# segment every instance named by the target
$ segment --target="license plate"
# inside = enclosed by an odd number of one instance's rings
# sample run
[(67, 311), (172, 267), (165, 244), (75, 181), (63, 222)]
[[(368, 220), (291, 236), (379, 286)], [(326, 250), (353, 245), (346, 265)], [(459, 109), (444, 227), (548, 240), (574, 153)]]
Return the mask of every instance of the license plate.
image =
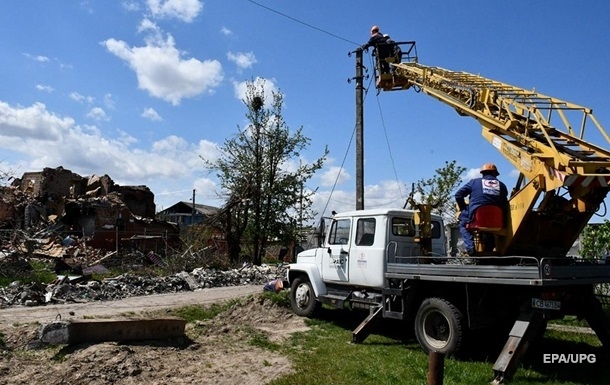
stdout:
[(532, 308), (542, 309), (555, 310), (559, 310), (561, 306), (561, 302), (560, 301), (550, 300), (544, 300), (536, 298), (532, 298)]

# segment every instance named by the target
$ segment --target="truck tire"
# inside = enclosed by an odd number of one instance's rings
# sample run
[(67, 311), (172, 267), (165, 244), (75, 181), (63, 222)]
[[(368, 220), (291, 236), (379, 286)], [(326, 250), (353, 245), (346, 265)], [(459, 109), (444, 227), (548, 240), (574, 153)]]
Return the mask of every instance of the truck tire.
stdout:
[(441, 298), (427, 298), (422, 303), (417, 313), (415, 320), (415, 335), (417, 340), (426, 353), (434, 352), (438, 352), (448, 356), (454, 355), (458, 352), (464, 336), (463, 321), (463, 316), (460, 310), (448, 301)]
[(314, 315), (322, 304), (316, 300), (315, 294), (312, 286), (309, 280), (306, 276), (300, 276), (295, 278), (291, 286), (291, 305), (294, 312), (299, 316), (310, 317)]

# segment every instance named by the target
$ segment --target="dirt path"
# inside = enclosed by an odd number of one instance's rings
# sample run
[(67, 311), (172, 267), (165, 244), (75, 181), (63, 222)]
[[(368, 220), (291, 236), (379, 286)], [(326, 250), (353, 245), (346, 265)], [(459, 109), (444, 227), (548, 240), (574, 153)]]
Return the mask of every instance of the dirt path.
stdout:
[(67, 320), (73, 318), (79, 319), (97, 317), (117, 316), (123, 313), (172, 308), (196, 304), (208, 304), (245, 296), (261, 292), (263, 287), (248, 285), (243, 286), (211, 288), (193, 292), (185, 292), (134, 297), (113, 301), (61, 304), (50, 304), (45, 306), (27, 307), (19, 307), (0, 309), (0, 327), (16, 323), (28, 323), (37, 322), (44, 323), (51, 322), (57, 319)]
[[(268, 340), (270, 344), (281, 343), (294, 332), (308, 330), (302, 318), (295, 316), (291, 311), (255, 294), (262, 293), (262, 286), (240, 286), (208, 289), (192, 292), (136, 297), (115, 301), (57, 305), (28, 308), (10, 308), (0, 310), (0, 385), (19, 385), (42, 384), (52, 385), (77, 384), (99, 385), (168, 384), (261, 385), (294, 370), (289, 360), (277, 352), (258, 347), (253, 341)], [(187, 324), (184, 338), (126, 343), (109, 342), (35, 349), (28, 346), (37, 336), (37, 322), (46, 323), (54, 320), (60, 315), (62, 319), (100, 317), (118, 318), (123, 314), (134, 314), (194, 304), (210, 304), (241, 297), (240, 302), (212, 319)]]

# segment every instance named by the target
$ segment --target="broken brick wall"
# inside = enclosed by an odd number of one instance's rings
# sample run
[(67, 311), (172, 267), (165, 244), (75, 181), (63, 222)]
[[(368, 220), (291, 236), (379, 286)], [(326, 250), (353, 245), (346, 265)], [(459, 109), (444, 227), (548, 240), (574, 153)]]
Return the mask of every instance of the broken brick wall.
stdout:
[(27, 193), (32, 196), (39, 198), (44, 196), (59, 197), (65, 196), (68, 197), (74, 193), (70, 191), (75, 189), (72, 186), (78, 186), (82, 185), (85, 179), (69, 170), (64, 169), (61, 166), (55, 169), (49, 168), (45, 168), (40, 172), (27, 172), (22, 175), (20, 186), (20, 190)]
[(86, 191), (83, 191), (83, 194), (87, 193), (87, 196), (98, 197), (107, 195), (113, 191), (114, 191), (115, 187), (114, 181), (107, 175), (102, 176), (94, 175), (87, 180), (86, 187)]
[(14, 218), (18, 215), (17, 214), (15, 207), (12, 203), (8, 203), (2, 200), (0, 200), (0, 223)]
[(116, 191), (120, 193), (125, 204), (134, 215), (140, 216), (146, 218), (155, 218), (156, 208), (154, 201), (154, 195), (150, 189), (146, 186), (120, 186), (116, 186)]

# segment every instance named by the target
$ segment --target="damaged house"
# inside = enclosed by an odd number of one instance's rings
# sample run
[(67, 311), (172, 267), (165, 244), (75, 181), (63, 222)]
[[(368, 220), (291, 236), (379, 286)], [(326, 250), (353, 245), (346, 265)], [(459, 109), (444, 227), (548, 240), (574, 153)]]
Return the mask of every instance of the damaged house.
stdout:
[(57, 169), (46, 168), (39, 172), (27, 172), (19, 179), (15, 179), (10, 186), (0, 188), (0, 230), (24, 230), (35, 238), (72, 237), (80, 238), (93, 248), (111, 251), (128, 248), (142, 251), (151, 249), (162, 254), (167, 245), (179, 245), (179, 231), (175, 224), (155, 219), (155, 210), (154, 195), (147, 186), (119, 186), (108, 175), (100, 176), (83, 177), (59, 166)]

